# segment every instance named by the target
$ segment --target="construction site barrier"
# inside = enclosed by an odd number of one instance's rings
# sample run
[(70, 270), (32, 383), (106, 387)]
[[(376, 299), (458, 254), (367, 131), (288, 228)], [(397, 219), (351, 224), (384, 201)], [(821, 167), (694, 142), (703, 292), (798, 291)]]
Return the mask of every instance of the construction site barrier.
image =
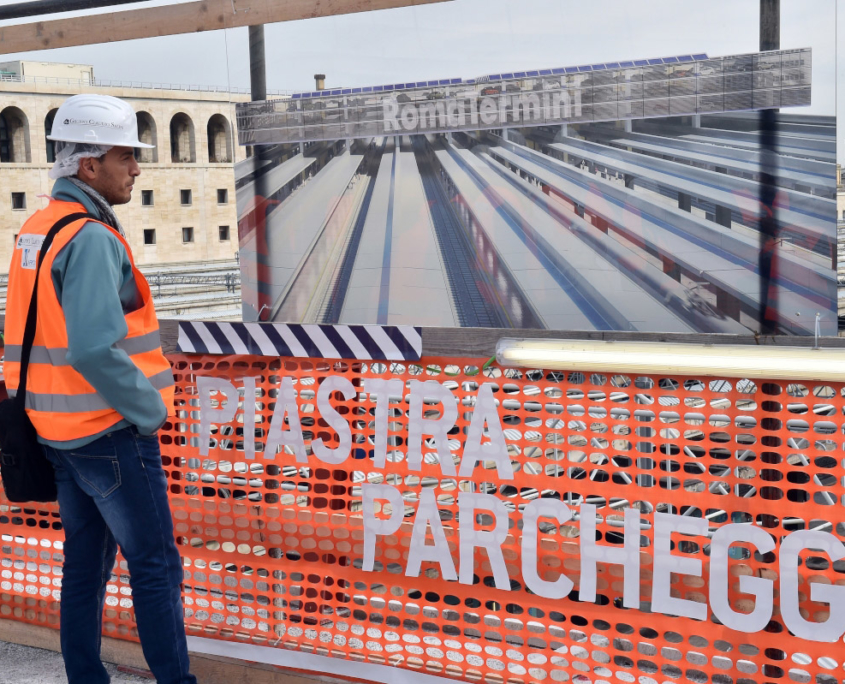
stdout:
[[(190, 649), (376, 682), (460, 681), (505, 684), (576, 682), (759, 684), (766, 682), (835, 684), (845, 679), (845, 523), (842, 443), (843, 385), (724, 377), (648, 376), (504, 368), (485, 359), (424, 357), (420, 362), (391, 362), (170, 353), (177, 385), (177, 416), (159, 432), (177, 539), (184, 561), (184, 600)], [(58, 627), (63, 533), (55, 505), (13, 506), (0, 497), (0, 618)], [(126, 564), (120, 557), (107, 591), (104, 635), (137, 640)]]

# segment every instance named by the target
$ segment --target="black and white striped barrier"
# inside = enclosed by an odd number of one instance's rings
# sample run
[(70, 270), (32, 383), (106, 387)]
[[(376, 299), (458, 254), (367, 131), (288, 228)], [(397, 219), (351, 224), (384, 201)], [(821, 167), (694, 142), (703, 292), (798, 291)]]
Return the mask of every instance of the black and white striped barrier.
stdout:
[(371, 360), (415, 361), (420, 359), (422, 348), (421, 328), (409, 326), (337, 325), (315, 325), (225, 322), (185, 322), (179, 322), (178, 351), (185, 353), (201, 353), (227, 355), (249, 355)]

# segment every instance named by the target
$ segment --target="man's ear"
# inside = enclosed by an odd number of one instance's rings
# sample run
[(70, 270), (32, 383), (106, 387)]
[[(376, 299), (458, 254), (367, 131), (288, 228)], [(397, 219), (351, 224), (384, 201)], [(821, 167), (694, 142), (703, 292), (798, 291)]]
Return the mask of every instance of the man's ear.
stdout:
[(90, 181), (96, 177), (95, 163), (95, 159), (91, 157), (86, 157), (79, 160), (79, 168), (77, 175), (81, 181)]

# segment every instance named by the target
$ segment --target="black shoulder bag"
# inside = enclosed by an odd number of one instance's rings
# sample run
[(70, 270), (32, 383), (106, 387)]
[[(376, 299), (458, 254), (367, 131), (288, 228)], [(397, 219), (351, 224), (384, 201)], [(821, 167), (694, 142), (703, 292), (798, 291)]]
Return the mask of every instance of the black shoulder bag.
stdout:
[(26, 321), (21, 351), (19, 387), (15, 396), (0, 402), (0, 476), (8, 500), (15, 503), (38, 502), (51, 502), (57, 499), (54, 471), (37, 440), (36, 431), (25, 410), (28, 365), (36, 332), (38, 280), (43, 258), (57, 233), (69, 224), (84, 218), (99, 220), (95, 216), (85, 213), (75, 213), (62, 218), (49, 231), (39, 251), (34, 286)]

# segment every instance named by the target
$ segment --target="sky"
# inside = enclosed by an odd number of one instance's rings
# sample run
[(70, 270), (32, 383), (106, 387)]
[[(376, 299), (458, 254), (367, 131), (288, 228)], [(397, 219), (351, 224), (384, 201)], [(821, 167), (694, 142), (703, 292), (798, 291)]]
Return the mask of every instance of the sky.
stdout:
[[(445, 3), (268, 25), (265, 29), (268, 89), (289, 91), (312, 90), (314, 73), (326, 73), (328, 87), (354, 86), (449, 77), (474, 77), (488, 73), (705, 52), (714, 56), (758, 51), (759, 0), (711, 0), (683, 3), (671, 0), (454, 0)], [(229, 30), (10, 55), (2, 59), (31, 59), (92, 64), (98, 79), (249, 87), (247, 28)], [(802, 112), (833, 115), (837, 107), (837, 26), (845, 36), (845, 0), (781, 0), (781, 48), (813, 47), (813, 105)], [(845, 137), (840, 133), (839, 157), (845, 162)], [(839, 110), (845, 112), (845, 87), (838, 97)], [(845, 55), (838, 55), (841, 73), (845, 74)], [(167, 3), (146, 1), (132, 8)]]

